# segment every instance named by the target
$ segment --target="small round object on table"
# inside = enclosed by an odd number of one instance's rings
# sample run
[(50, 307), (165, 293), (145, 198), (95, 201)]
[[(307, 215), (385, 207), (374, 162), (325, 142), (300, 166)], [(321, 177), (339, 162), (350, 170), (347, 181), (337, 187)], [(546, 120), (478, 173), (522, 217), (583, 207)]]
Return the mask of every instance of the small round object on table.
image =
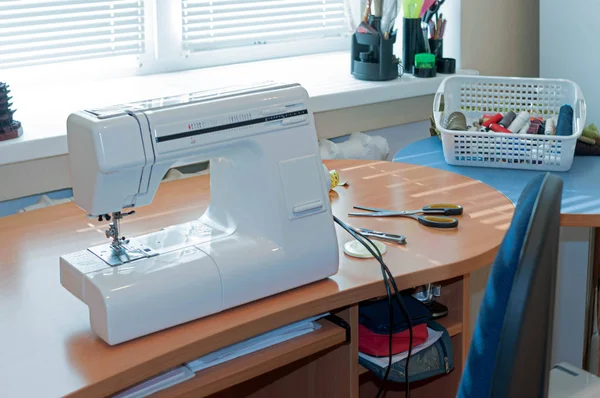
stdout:
[[(344, 244), (344, 252), (348, 255), (353, 257), (362, 258), (373, 258), (373, 255), (357, 240), (353, 240)], [(373, 244), (377, 247), (382, 255), (386, 252), (387, 249), (385, 244), (379, 241), (373, 240)]]

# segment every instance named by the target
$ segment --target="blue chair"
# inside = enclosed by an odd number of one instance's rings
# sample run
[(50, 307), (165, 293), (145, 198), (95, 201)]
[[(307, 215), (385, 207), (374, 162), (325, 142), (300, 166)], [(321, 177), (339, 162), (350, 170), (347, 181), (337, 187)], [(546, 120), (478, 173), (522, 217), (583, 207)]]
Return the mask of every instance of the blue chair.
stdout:
[(511, 224), (501, 245), (491, 270), (458, 392), (458, 398), (528, 398), (547, 397), (551, 364), (552, 332), (560, 220), (560, 206), (562, 194), (562, 179), (549, 174), (543, 174), (531, 180), (520, 197)]

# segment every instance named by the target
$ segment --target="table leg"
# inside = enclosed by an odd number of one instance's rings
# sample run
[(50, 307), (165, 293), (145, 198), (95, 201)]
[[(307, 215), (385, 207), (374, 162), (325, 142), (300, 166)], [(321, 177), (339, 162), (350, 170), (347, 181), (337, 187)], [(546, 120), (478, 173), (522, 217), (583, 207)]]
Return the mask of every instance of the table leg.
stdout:
[(470, 306), (471, 297), (470, 280), (470, 274), (468, 274), (463, 276), (462, 281), (462, 302), (463, 300), (462, 309), (462, 321), (463, 325), (462, 332), (462, 361), (463, 367), (466, 362), (466, 358), (468, 353), (471, 337), (471, 330), (470, 319), (471, 315)]
[(598, 375), (600, 375), (600, 348), (598, 332), (600, 329), (600, 291), (599, 287), (600, 279), (600, 228), (593, 228), (593, 245), (592, 250), (593, 254), (592, 287), (591, 293), (592, 297), (591, 307), (592, 317), (591, 328), (589, 336), (590, 342), (590, 347), (595, 351), (589, 350), (591, 356), (588, 360), (589, 365), (589, 370)]
[(588, 276), (586, 307), (587, 312), (586, 317), (586, 323), (584, 347), (583, 368), (591, 373), (598, 374), (600, 353), (598, 351), (598, 318), (597, 314), (598, 296), (598, 281), (600, 274), (600, 228), (592, 228), (590, 232), (589, 267)]
[(595, 299), (592, 294), (592, 267), (594, 235), (592, 228), (574, 227), (561, 227), (559, 250), (559, 258), (557, 274), (554, 321), (552, 363), (567, 362), (579, 367), (588, 368), (586, 360), (589, 340), (589, 325), (593, 318), (590, 318), (590, 305)]

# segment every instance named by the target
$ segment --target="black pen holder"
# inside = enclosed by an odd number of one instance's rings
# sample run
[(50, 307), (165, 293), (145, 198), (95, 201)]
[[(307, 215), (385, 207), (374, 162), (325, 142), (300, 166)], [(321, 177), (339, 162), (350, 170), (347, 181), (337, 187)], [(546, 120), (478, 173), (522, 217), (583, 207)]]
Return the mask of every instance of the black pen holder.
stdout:
[(435, 55), (437, 61), (438, 60), (443, 58), (443, 39), (429, 39), (429, 43), (430, 51), (431, 54)]
[(409, 73), (413, 73), (415, 55), (421, 53), (427, 52), (420, 18), (403, 18), (403, 56), (402, 60), (405, 72)]
[[(354, 77), (360, 80), (378, 81), (392, 80), (398, 78), (398, 66), (399, 62), (393, 53), (393, 46), (396, 40), (396, 35), (394, 31), (386, 40), (381, 34), (375, 33), (359, 33), (357, 32), (352, 35), (351, 58), (351, 72)], [(379, 26), (380, 19), (373, 21), (371, 17), (369, 23), (375, 27)]]

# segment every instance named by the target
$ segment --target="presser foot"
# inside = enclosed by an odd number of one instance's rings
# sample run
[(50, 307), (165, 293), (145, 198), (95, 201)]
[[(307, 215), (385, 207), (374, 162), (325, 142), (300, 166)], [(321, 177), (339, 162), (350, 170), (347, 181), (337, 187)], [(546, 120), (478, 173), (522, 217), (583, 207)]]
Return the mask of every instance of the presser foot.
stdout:
[(88, 250), (100, 258), (111, 266), (119, 266), (139, 259), (157, 256), (159, 253), (153, 249), (140, 243), (136, 243), (132, 244), (128, 243), (121, 243), (116, 246), (111, 243), (109, 243), (89, 248)]
[(112, 266), (118, 266), (138, 259), (150, 257), (158, 255), (158, 252), (145, 245), (138, 243), (130, 244), (130, 240), (120, 236), (119, 221), (124, 217), (130, 215), (135, 214), (135, 210), (127, 213), (116, 212), (112, 213), (112, 217), (108, 215), (100, 216), (98, 221), (102, 221), (103, 217), (108, 221), (112, 220), (113, 222), (109, 224), (109, 228), (105, 232), (105, 236), (113, 241), (109, 244), (106, 244), (90, 248), (88, 250), (103, 260), (108, 264)]

